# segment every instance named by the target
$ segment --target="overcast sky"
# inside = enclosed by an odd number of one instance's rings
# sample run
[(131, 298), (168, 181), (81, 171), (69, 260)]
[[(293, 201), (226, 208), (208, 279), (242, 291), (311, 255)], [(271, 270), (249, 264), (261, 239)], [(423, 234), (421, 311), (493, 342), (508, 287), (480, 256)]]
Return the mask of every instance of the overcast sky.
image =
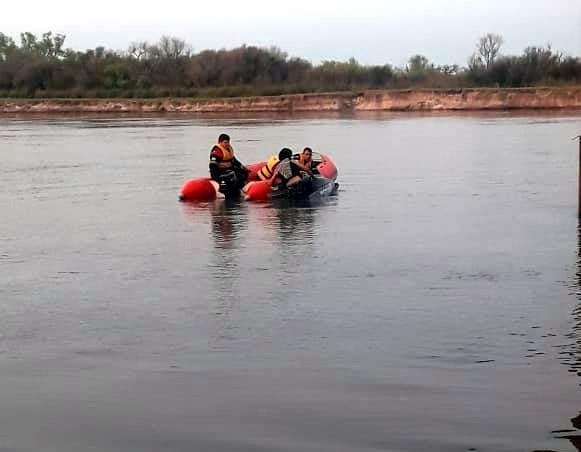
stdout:
[(126, 49), (131, 41), (156, 41), (163, 35), (177, 36), (191, 44), (195, 50), (232, 48), (242, 44), (266, 46), (276, 45), (292, 56), (300, 56), (315, 63), (328, 59), (345, 60), (352, 56), (364, 64), (390, 64), (402, 66), (412, 54), (422, 54), (437, 64), (465, 64), (479, 36), (489, 32), (501, 34), (505, 41), (502, 51), (506, 54), (520, 54), (526, 46), (552, 44), (553, 48), (575, 56), (581, 56), (581, 0), (368, 0), (323, 2), (314, 0), (263, 1), (251, 0), (206, 0), (202, 2), (178, 0), (168, 0), (151, 2), (130, 0), (97, 0), (93, 2), (54, 0), (23, 0), (3, 3), (0, 18), (0, 31), (16, 38), (22, 30), (39, 34), (49, 30), (67, 35), (65, 46), (83, 50), (101, 45), (117, 50)]

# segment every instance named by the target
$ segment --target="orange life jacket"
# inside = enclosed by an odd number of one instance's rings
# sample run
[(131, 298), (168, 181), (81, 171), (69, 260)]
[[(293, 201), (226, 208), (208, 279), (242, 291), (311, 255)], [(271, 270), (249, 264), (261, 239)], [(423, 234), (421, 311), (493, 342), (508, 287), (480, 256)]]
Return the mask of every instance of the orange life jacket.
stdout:
[(260, 169), (257, 174), (260, 180), (269, 180), (273, 176), (275, 169), (279, 162), (278, 156), (274, 155), (268, 159), (267, 164)]
[(232, 150), (227, 149), (219, 143), (214, 146), (219, 148), (222, 152), (222, 156), (221, 160), (217, 162), (219, 168), (226, 169), (231, 168), (232, 166), (232, 161), (234, 158), (234, 153), (233, 148), (229, 148)]

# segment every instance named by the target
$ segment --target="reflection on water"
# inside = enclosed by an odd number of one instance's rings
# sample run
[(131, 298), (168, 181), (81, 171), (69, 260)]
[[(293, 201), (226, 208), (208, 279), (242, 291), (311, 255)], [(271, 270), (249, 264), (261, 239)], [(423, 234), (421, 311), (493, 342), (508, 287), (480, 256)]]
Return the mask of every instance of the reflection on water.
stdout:
[(231, 316), (232, 311), (240, 301), (240, 294), (239, 285), (241, 277), (241, 266), (245, 265), (241, 258), (240, 244), (248, 227), (248, 218), (247, 205), (239, 200), (225, 200), (221, 199), (208, 203), (185, 203), (184, 208), (187, 214), (192, 216), (192, 221), (199, 221), (200, 217), (209, 219), (209, 230), (207, 236), (213, 251), (208, 265), (213, 291), (212, 301), (214, 322), (211, 343), (214, 350), (224, 349), (223, 343), (234, 340), (237, 327)]
[(296, 247), (303, 247), (308, 248), (314, 243), (315, 237), (315, 222), (316, 208), (308, 207), (299, 207), (283, 206), (275, 209), (276, 213), (276, 229), (279, 236), (279, 242), (281, 249), (290, 251)]
[[(217, 250), (232, 250), (236, 248), (236, 243), (247, 229), (248, 215), (246, 204), (237, 200), (217, 200), (207, 205), (211, 216), (211, 224), (213, 243)], [(228, 254), (224, 254), (225, 262), (228, 260)]]
[[(209, 217), (210, 234), (213, 251), (211, 268), (214, 280), (220, 285), (216, 287), (216, 292), (224, 296), (234, 293), (233, 281), (240, 277), (239, 266), (245, 264), (240, 262), (245, 243), (253, 240), (253, 234), (271, 247), (279, 251), (283, 264), (289, 263), (289, 258), (303, 263), (307, 261), (315, 243), (317, 234), (315, 223), (318, 209), (325, 207), (322, 201), (313, 206), (307, 202), (279, 202), (274, 205), (261, 204), (253, 205), (237, 200), (217, 200), (211, 203), (185, 204), (185, 213), (195, 218), (202, 216)], [(249, 222), (249, 216), (254, 220)], [(275, 234), (269, 235), (269, 231)]]
[(290, 297), (297, 297), (304, 296), (304, 289), (313, 283), (316, 270), (316, 261), (314, 257), (316, 246), (315, 242), (316, 236), (316, 221), (317, 209), (310, 207), (287, 206), (273, 207), (275, 215), (273, 221), (276, 234), (276, 247), (278, 254), (275, 259), (278, 263), (279, 269), (276, 274), (278, 284), (285, 286)]
[[(303, 295), (305, 289), (313, 286), (313, 275), (316, 269), (313, 257), (316, 252), (317, 225), (316, 220), (318, 214), (324, 213), (324, 203), (318, 202), (316, 206), (306, 203), (249, 204), (238, 200), (218, 200), (208, 203), (188, 203), (182, 204), (185, 215), (194, 223), (204, 221), (211, 250), (208, 267), (212, 291), (211, 304), (213, 308), (210, 326), (210, 346), (215, 351), (227, 351), (246, 340), (250, 331), (242, 329), (240, 318), (249, 307), (250, 302), (273, 304), (284, 310), (293, 299)], [(195, 242), (201, 238), (196, 231)]]

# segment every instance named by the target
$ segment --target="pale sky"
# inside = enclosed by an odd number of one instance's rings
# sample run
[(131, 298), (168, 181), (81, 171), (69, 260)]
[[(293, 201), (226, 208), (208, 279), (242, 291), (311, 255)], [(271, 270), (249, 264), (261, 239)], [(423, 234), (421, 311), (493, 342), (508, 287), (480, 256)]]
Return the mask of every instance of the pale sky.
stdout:
[(202, 2), (178, 0), (151, 1), (117, 0), (99, 0), (92, 2), (57, 0), (27, 0), (3, 4), (0, 19), (0, 31), (17, 39), (21, 31), (29, 31), (39, 35), (46, 30), (66, 34), (65, 47), (83, 50), (101, 45), (116, 50), (126, 49), (131, 41), (156, 41), (164, 34), (181, 38), (191, 44), (195, 52), (207, 49), (233, 48), (243, 44), (266, 46), (276, 45), (291, 56), (303, 57), (315, 63), (325, 60), (345, 60), (352, 56), (364, 64), (389, 64), (401, 66), (414, 54), (422, 54), (436, 64), (465, 64), (474, 49), (478, 37), (488, 32), (501, 34), (506, 42), (501, 51), (505, 54), (520, 54), (526, 46), (551, 44), (553, 48), (574, 56), (581, 56), (581, 0), (412, 0), (392, 1), (368, 0), (323, 2), (314, 0), (264, 1), (252, 0), (206, 0)]

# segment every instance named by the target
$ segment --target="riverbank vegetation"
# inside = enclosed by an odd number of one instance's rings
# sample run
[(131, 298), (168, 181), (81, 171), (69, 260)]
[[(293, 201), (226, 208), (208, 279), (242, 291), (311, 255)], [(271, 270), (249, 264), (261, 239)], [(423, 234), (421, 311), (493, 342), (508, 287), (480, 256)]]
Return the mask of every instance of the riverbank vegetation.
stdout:
[(81, 51), (65, 48), (65, 35), (47, 32), (40, 37), (23, 32), (17, 40), (0, 32), (0, 98), (102, 98), (225, 97), (381, 89), (552, 86), (581, 84), (581, 58), (562, 54), (548, 46), (527, 47), (521, 55), (502, 55), (503, 37), (489, 33), (477, 42), (475, 51), (467, 60), (466, 65), (435, 65), (422, 55), (411, 56), (405, 68), (389, 65), (363, 65), (353, 58), (346, 61), (325, 61), (316, 65), (302, 58), (290, 57), (277, 47), (265, 48), (246, 45), (232, 49), (194, 51), (190, 45), (179, 38), (164, 36), (156, 43), (134, 42), (125, 51), (114, 51), (102, 47)]

